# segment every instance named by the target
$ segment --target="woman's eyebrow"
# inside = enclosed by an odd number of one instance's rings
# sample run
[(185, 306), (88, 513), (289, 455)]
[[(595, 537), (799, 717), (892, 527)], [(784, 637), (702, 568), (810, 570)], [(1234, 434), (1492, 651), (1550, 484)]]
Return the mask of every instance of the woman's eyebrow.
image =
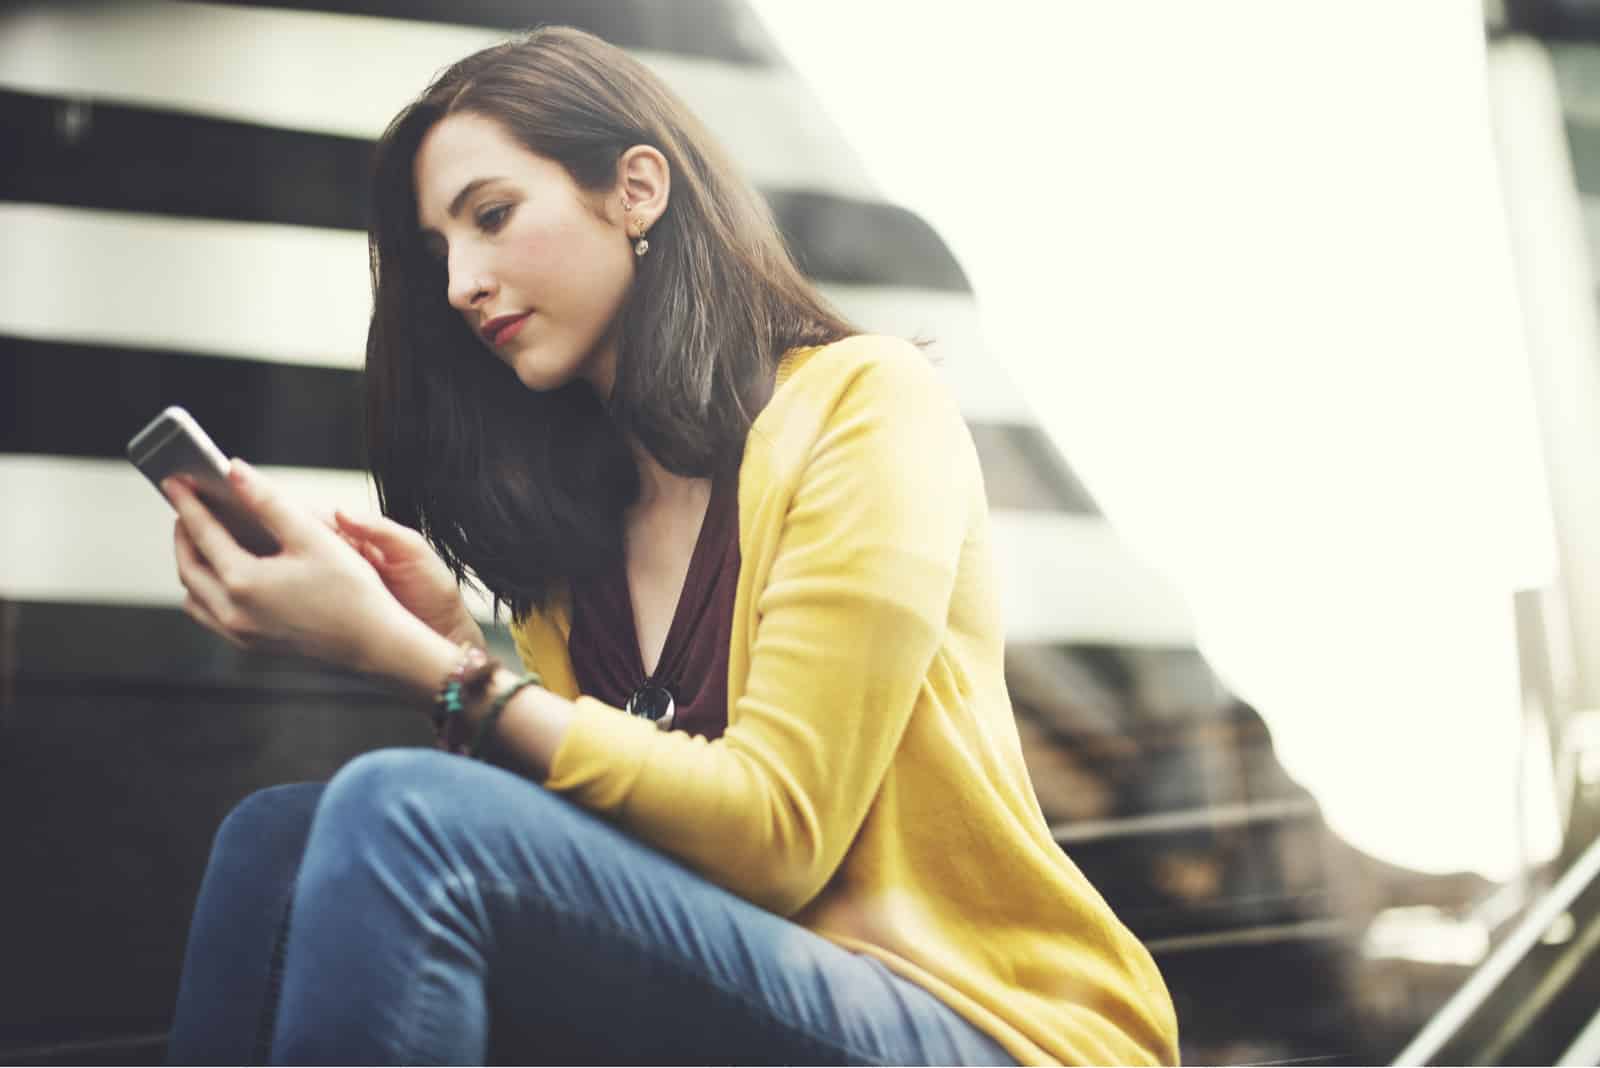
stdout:
[[(504, 180), (501, 176), (475, 178), (463, 186), (450, 203), (447, 209), (448, 217), (453, 218), (458, 217), (465, 203), (472, 194), (484, 186), (494, 182)], [(422, 228), (421, 233), (425, 236), (438, 234), (433, 228)]]
[(448, 207), (448, 215), (452, 218), (457, 217), (466, 201), (473, 193), (483, 186), (493, 182), (503, 180), (499, 177), (484, 177), (475, 179), (467, 183), (455, 196)]

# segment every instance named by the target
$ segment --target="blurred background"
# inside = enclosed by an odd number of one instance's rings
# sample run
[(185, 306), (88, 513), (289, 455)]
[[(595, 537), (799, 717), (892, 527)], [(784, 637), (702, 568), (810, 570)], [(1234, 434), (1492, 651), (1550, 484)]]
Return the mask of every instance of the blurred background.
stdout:
[(844, 312), (871, 330), (928, 338), (963, 407), (985, 469), (1008, 624), (1007, 674), (1036, 791), (1059, 842), (1154, 953), (1177, 1003), (1188, 1063), (1600, 1063), (1600, 889), (1600, 536), (1600, 327), (1593, 265), (1600, 248), (1600, 8), (1584, 0), (1099, 5), (992, 0), (979, 10), (833, 0), (310, 0), (272, 3), (56, 2), (0, 4), (0, 828), (0, 1061), (160, 1061), (190, 913), (214, 827), (243, 795), (271, 783), (322, 777), (367, 748), (428, 742), (423, 718), (383, 689), (312, 663), (236, 652), (182, 615), (166, 506), (122, 457), (127, 439), (166, 404), (185, 405), (228, 452), (257, 461), (312, 505), (373, 506), (362, 464), (361, 357), (370, 302), (364, 236), (370, 142), (442, 66), (519, 28), (561, 22), (594, 31), (648, 62), (703, 117), (770, 202), (801, 265)]

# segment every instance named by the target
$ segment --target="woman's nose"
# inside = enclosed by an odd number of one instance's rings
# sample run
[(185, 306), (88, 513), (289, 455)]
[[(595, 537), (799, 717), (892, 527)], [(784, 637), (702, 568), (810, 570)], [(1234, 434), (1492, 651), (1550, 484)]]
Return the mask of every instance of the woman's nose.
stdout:
[(482, 303), (493, 295), (495, 283), (490, 275), (473, 269), (468, 265), (458, 268), (451, 266), (447, 297), (450, 304), (462, 311), (466, 311)]

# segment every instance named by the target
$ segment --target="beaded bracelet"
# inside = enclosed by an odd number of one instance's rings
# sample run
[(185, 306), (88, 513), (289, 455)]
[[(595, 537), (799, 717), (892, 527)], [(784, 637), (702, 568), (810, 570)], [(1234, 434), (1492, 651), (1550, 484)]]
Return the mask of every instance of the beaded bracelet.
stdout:
[(471, 643), (461, 643), (462, 656), (455, 668), (446, 677), (435, 697), (432, 719), (437, 745), (454, 751), (456, 747), (450, 743), (449, 736), (455, 723), (463, 714), (468, 699), (476, 697), (478, 692), (486, 687), (501, 664), (496, 658), (491, 657), (481, 648)]
[(506, 705), (515, 695), (528, 686), (543, 685), (541, 677), (536, 672), (527, 672), (495, 697), (476, 731), (468, 753), (474, 759), (485, 759), (484, 751), (486, 744), (493, 740), (495, 724)]

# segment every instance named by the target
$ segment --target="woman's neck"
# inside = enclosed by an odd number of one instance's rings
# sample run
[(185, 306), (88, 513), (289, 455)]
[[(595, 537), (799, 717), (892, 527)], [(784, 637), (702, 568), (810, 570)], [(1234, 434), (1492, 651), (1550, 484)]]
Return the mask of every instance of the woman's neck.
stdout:
[(670, 509), (680, 505), (685, 506), (698, 502), (705, 497), (710, 483), (709, 479), (677, 475), (667, 470), (642, 446), (634, 441), (632, 449), (639, 470), (639, 496), (629, 511), (635, 513), (663, 508)]

